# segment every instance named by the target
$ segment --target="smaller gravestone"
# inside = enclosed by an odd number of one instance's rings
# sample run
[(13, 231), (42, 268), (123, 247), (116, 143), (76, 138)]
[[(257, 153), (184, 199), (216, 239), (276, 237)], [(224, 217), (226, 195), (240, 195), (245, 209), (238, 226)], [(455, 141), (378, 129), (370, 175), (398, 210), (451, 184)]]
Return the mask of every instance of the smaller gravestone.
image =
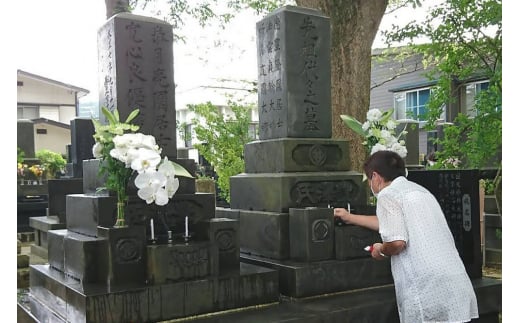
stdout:
[(17, 125), (17, 145), (24, 153), (24, 158), (35, 158), (35, 142), (34, 127), (34, 123), (30, 120), (25, 120), (21, 119), (23, 120), (18, 120)]
[(407, 166), (412, 166), (419, 165), (419, 123), (418, 121), (406, 119), (407, 120), (397, 120), (399, 123), (396, 128), (396, 134), (400, 134), (405, 129), (407, 133), (403, 135), (398, 139), (405, 140), (407, 151), (407, 155), (405, 161)]
[(478, 170), (410, 170), (408, 174), (408, 179), (421, 185), (427, 189), (435, 196), (441, 207), (453, 236), (456, 247), (463, 262), (470, 278), (478, 278), (482, 277), (482, 259), (480, 237), (479, 176)]
[(93, 158), (92, 148), (95, 143), (93, 136), (95, 132), (93, 124), (91, 119), (83, 118), (76, 118), (71, 121), (71, 143), (70, 154), (72, 166), (72, 177), (79, 178), (83, 177), (83, 160), (88, 160)]
[(259, 136), (260, 140), (289, 137), (296, 138), (300, 137), (311, 138), (331, 138), (331, 121), (330, 33), (330, 19), (318, 11), (301, 7), (285, 6), (273, 12), (256, 24), (257, 41), (259, 125)]

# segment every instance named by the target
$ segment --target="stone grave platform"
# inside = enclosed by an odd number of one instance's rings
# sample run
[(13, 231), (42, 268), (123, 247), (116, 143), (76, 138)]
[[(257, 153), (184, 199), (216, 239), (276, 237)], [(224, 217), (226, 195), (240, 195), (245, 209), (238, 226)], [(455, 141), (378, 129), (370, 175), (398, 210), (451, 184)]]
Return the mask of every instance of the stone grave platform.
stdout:
[(51, 269), (49, 265), (31, 265), (31, 291), (30, 314), (38, 318), (42, 322), (154, 322), (255, 305), (279, 302), (277, 271), (249, 264), (240, 263), (240, 275), (226, 275), (197, 280), (138, 286), (119, 288), (110, 287), (105, 284), (84, 284), (57, 271)]

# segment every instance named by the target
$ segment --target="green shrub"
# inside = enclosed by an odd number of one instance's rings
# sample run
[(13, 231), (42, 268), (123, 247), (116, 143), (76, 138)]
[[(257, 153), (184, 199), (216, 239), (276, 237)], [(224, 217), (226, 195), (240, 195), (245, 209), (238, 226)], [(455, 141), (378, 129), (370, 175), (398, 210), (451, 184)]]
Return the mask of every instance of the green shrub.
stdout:
[(36, 156), (40, 161), (40, 163), (44, 168), (47, 172), (47, 178), (55, 178), (58, 173), (63, 171), (66, 165), (66, 161), (61, 154), (45, 149), (36, 152)]

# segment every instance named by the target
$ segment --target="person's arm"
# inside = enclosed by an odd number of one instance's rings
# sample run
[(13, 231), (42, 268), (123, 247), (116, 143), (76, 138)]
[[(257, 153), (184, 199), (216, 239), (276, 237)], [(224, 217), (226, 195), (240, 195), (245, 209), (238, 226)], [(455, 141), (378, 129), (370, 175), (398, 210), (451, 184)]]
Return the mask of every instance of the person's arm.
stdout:
[(406, 246), (406, 242), (402, 240), (396, 240), (390, 242), (376, 243), (373, 244), (373, 249), (371, 254), (374, 259), (383, 259), (390, 256), (396, 255), (400, 253), (404, 250)]
[(379, 225), (378, 220), (376, 215), (363, 215), (353, 214), (349, 212), (344, 208), (334, 208), (334, 216), (341, 218), (344, 222), (367, 228), (375, 231), (379, 231)]

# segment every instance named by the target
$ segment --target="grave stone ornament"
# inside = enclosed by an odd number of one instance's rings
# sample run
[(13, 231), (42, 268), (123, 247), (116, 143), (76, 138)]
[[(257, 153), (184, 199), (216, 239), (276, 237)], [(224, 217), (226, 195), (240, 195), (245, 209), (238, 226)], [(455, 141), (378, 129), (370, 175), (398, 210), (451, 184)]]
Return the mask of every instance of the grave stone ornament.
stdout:
[[(182, 178), (177, 192), (166, 205), (147, 204), (129, 184), (128, 201), (124, 206), (125, 226), (116, 228), (116, 196), (98, 190), (107, 178), (99, 177), (100, 159), (83, 160), (83, 192), (66, 196), (66, 229), (48, 231), (48, 253), (49, 265), (32, 265), (31, 270), (30, 302), (31, 312), (40, 321), (54, 320), (61, 322), (155, 322), (230, 309), (278, 302), (278, 276), (276, 270), (239, 262), (239, 222), (235, 219), (215, 220), (215, 195), (211, 193), (195, 193), (195, 178)], [(135, 119), (142, 134), (154, 136), (163, 156), (181, 165), (193, 175), (195, 171), (194, 160), (176, 158), (174, 82), (173, 77), (173, 39), (172, 26), (160, 20), (121, 12), (111, 17), (98, 31), (99, 49), (101, 104), (113, 112), (118, 108), (120, 120), (125, 120), (134, 109), (140, 109), (139, 117)], [(106, 124), (107, 120), (100, 118), (100, 122)]]
[[(257, 23), (258, 89), (260, 128), (260, 140), (245, 144), (245, 173), (231, 177), (230, 188), (231, 198), (230, 209), (218, 208), (217, 216), (240, 219), (240, 248), (243, 261), (277, 269), (285, 283), (279, 287), (282, 295), (298, 298), (390, 283), (392, 279), (388, 261), (374, 262), (362, 248), (379, 241), (379, 237), (362, 228), (357, 228), (350, 225), (336, 226), (333, 215), (333, 207), (350, 207), (354, 210), (366, 209), (366, 191), (361, 172), (350, 171), (348, 141), (331, 138), (330, 59), (330, 20), (318, 10), (288, 6), (275, 11)], [(350, 241), (350, 247), (359, 249), (351, 252), (345, 251), (342, 246), (335, 246), (336, 241)], [(355, 283), (349, 278), (350, 274), (360, 278)], [(362, 275), (369, 271), (374, 275)]]

